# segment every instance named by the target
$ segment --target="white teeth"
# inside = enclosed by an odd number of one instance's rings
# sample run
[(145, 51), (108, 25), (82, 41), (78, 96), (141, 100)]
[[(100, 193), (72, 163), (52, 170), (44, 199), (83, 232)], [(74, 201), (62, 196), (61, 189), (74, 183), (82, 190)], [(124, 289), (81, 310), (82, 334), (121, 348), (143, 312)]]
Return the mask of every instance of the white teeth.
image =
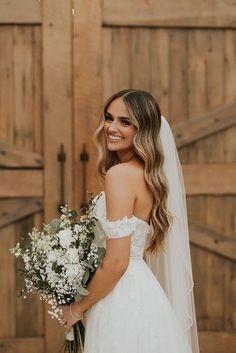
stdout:
[(110, 139), (116, 141), (118, 141), (122, 139), (122, 137), (115, 136), (109, 135), (108, 134), (109, 138)]

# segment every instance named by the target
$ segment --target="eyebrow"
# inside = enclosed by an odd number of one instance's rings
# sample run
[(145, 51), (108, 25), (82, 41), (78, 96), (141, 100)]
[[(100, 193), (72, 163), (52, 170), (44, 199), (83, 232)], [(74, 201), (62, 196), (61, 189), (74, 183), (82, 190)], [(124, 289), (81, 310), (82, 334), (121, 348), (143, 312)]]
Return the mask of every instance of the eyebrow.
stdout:
[[(130, 120), (130, 117), (124, 117), (120, 116), (120, 117), (117, 118), (119, 119), (123, 119)], [(108, 114), (113, 117), (113, 116), (110, 112), (106, 111), (106, 114)]]

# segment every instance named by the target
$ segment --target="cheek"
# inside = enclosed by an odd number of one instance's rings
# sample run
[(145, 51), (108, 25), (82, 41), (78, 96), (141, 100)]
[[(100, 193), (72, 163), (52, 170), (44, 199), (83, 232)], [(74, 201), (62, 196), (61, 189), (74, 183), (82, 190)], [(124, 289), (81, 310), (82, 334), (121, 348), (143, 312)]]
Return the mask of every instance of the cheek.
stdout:
[(137, 129), (134, 127), (130, 127), (130, 129), (128, 133), (128, 134), (131, 140), (132, 138), (132, 141), (137, 132)]

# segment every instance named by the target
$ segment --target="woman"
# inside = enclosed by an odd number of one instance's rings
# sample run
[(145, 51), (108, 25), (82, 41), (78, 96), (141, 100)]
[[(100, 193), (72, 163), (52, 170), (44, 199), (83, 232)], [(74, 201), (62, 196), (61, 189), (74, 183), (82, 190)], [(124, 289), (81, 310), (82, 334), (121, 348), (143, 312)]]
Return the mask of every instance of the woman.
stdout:
[[(157, 102), (148, 92), (130, 89), (118, 92), (108, 99), (98, 128), (95, 134), (95, 138), (99, 153), (98, 172), (103, 177), (105, 189), (96, 200), (95, 213), (99, 220), (98, 231), (106, 244), (106, 255), (102, 264), (95, 274), (88, 287), (90, 293), (78, 303), (74, 303), (70, 311), (67, 306), (62, 314), (67, 330), (86, 312), (86, 326), (85, 353), (198, 353), (198, 344), (192, 287), (193, 286), (188, 234), (184, 188), (180, 166), (173, 137), (167, 121), (162, 117)], [(146, 253), (146, 260), (158, 279), (152, 273), (143, 258)]]

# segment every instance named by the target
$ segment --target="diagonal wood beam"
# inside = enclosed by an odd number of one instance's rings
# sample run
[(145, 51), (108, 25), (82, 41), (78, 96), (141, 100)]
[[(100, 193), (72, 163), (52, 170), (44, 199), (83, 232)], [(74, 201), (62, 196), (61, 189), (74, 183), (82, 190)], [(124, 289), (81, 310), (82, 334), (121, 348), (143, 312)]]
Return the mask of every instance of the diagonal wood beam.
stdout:
[(178, 148), (182, 148), (192, 143), (228, 128), (236, 124), (236, 102), (222, 105), (215, 109), (211, 110), (200, 116), (196, 118), (188, 120), (182, 123), (174, 124), (172, 127), (175, 138), (176, 144)]
[(232, 239), (225, 235), (216, 231), (201, 223), (189, 217), (189, 226), (190, 240), (193, 244), (204, 248), (224, 257), (226, 257), (232, 260), (236, 261), (236, 240)]
[(21, 198), (17, 199), (4, 199), (0, 200), (0, 228), (5, 226), (11, 223), (19, 220), (25, 217), (35, 213), (43, 210), (43, 202), (42, 198)]
[(26, 151), (14, 145), (1, 141), (0, 142), (0, 168), (22, 168), (41, 169), (43, 166), (43, 160), (41, 155), (39, 154)]

